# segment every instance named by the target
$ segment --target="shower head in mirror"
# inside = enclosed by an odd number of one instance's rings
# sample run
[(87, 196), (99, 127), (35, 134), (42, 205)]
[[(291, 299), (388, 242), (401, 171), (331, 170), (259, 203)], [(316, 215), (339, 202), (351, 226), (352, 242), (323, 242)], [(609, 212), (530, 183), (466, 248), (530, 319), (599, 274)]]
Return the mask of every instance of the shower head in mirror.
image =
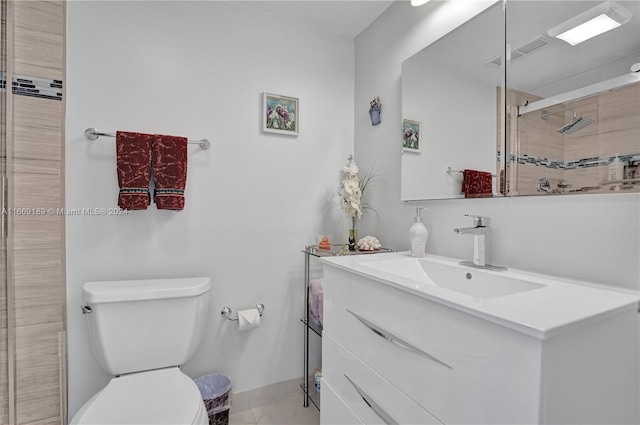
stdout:
[(590, 125), (595, 123), (595, 121), (587, 117), (582, 116), (578, 118), (576, 111), (571, 108), (565, 108), (560, 110), (551, 112), (545, 111), (547, 110), (542, 110), (541, 117), (543, 120), (547, 120), (548, 116), (558, 114), (565, 111), (571, 111), (573, 114), (573, 119), (571, 123), (564, 125), (556, 130), (559, 134), (571, 134), (584, 128)]
[(573, 120), (572, 122), (561, 127), (556, 130), (558, 133), (565, 134), (571, 134), (584, 128), (596, 122), (588, 117), (581, 116)]

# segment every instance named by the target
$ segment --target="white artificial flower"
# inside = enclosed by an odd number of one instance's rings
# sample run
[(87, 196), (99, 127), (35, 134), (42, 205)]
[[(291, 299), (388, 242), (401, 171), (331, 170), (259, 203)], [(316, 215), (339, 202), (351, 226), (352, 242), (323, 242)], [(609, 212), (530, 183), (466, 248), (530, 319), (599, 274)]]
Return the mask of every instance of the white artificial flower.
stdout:
[(340, 176), (339, 194), (342, 199), (342, 208), (346, 215), (353, 219), (361, 218), (362, 214), (361, 197), (362, 197), (361, 182), (358, 174), (359, 170), (355, 162), (350, 157), (348, 164), (341, 169)]
[(346, 166), (342, 168), (343, 173), (348, 174), (356, 175), (359, 173), (359, 169), (355, 162), (351, 160)]
[(359, 182), (352, 178), (350, 178), (343, 181), (343, 185), (344, 189), (345, 192), (350, 195), (356, 193), (359, 189)]

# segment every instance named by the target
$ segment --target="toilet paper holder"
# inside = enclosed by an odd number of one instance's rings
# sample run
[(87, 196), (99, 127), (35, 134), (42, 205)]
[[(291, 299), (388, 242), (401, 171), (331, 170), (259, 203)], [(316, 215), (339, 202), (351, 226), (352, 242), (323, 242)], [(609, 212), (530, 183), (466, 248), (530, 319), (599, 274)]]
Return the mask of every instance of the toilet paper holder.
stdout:
[[(231, 317), (231, 316), (233, 312), (231, 308), (227, 306), (224, 306), (221, 310), (221, 315), (231, 321), (237, 321), (238, 319), (237, 314), (235, 317)], [(263, 303), (256, 303), (254, 309), (255, 307), (258, 311), (260, 316), (262, 316), (264, 311), (265, 307)]]

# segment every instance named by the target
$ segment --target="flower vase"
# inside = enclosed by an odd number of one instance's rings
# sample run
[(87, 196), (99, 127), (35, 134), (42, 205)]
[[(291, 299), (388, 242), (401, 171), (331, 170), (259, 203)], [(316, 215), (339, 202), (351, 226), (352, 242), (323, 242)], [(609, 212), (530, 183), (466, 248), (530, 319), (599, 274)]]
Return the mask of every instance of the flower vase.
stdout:
[(381, 111), (382, 107), (381, 102), (379, 97), (375, 97), (370, 103), (370, 108), (369, 113), (371, 120), (372, 125), (375, 126), (381, 123)]
[(380, 110), (370, 109), (369, 112), (372, 125), (375, 126), (381, 123), (381, 112)]
[(353, 228), (349, 230), (348, 247), (350, 252), (351, 251), (356, 251), (357, 237), (357, 229)]

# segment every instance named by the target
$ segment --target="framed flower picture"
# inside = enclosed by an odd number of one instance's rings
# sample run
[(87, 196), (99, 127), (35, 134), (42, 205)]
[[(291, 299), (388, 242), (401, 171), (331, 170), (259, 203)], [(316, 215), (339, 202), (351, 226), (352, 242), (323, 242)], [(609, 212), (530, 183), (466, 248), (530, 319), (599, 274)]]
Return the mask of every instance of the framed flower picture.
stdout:
[(421, 123), (419, 122), (406, 119), (403, 119), (402, 124), (402, 144), (404, 152), (420, 152), (421, 148)]
[(299, 100), (296, 98), (267, 93), (263, 93), (263, 132), (277, 133), (287, 135), (298, 136), (299, 132)]

